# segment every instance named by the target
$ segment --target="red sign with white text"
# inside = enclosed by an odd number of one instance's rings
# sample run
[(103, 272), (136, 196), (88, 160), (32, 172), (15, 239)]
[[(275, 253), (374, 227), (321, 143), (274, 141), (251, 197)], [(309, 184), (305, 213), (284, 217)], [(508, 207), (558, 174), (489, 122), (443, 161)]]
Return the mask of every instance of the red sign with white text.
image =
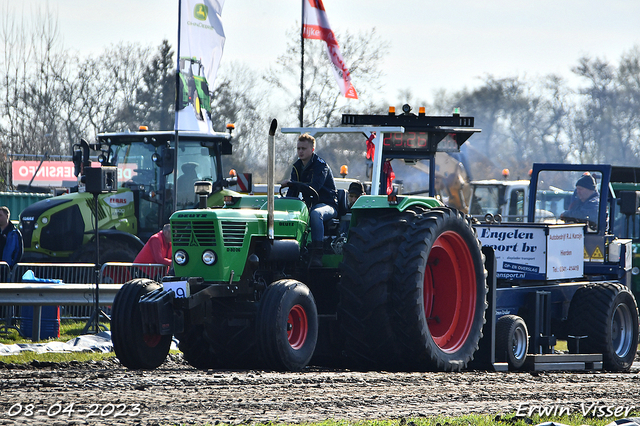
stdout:
[[(39, 169), (40, 161), (12, 161), (12, 181), (14, 186), (21, 184), (29, 184), (33, 180), (32, 185), (50, 187), (75, 186), (77, 183), (77, 178), (74, 174), (74, 165), (72, 161), (44, 161)], [(134, 170), (137, 166), (134, 164), (123, 164), (118, 166), (118, 181), (122, 182), (130, 180), (136, 174)], [(100, 167), (100, 163), (96, 162), (92, 162), (92, 167)], [(34, 174), (38, 170), (34, 179)]]

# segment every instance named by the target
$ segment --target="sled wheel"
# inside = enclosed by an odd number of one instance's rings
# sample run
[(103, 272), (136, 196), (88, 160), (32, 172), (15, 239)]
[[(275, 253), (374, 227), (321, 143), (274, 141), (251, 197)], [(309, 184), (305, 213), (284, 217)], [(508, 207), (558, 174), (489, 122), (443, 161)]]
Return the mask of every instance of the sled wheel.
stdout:
[(486, 271), (484, 267), (484, 258), (474, 230), (464, 216), (455, 210), (443, 207), (426, 210), (416, 216), (407, 232), (405, 241), (398, 247), (398, 252), (404, 254), (396, 260), (397, 272), (391, 287), (395, 328), (399, 330), (398, 337), (399, 344), (405, 347), (403, 361), (405, 368), (433, 369), (443, 371), (459, 371), (471, 361), (481, 339), (487, 305)]
[(163, 363), (169, 351), (171, 340), (171, 335), (143, 334), (141, 313), (139, 307), (139, 297), (161, 287), (157, 282), (147, 279), (135, 279), (124, 284), (116, 295), (112, 307), (111, 330), (113, 345), (117, 357), (124, 366), (130, 369), (155, 369)]
[(506, 361), (512, 370), (519, 370), (525, 363), (528, 350), (528, 341), (529, 339), (527, 327), (523, 319), (515, 315), (504, 315), (498, 319), (496, 326), (496, 358), (500, 361)]
[(602, 353), (604, 368), (613, 371), (629, 371), (636, 355), (638, 343), (638, 313), (636, 303), (630, 291), (623, 284), (610, 282), (589, 284), (577, 290), (571, 301), (568, 316), (569, 336), (587, 336), (579, 340), (568, 338), (568, 346), (570, 353), (576, 353), (579, 347), (580, 353)]
[(308, 288), (303, 284), (294, 280), (280, 280), (270, 285), (266, 290), (260, 302), (257, 320), (257, 331), (258, 347), (264, 361), (270, 369), (282, 371), (299, 371), (307, 365), (313, 354), (317, 340), (318, 326), (317, 311), (314, 299)]

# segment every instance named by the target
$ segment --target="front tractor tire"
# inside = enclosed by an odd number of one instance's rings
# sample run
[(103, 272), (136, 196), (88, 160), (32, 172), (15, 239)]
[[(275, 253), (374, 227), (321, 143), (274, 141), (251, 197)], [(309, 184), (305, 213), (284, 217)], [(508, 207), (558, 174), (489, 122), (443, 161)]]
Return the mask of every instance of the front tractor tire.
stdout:
[(130, 369), (155, 369), (163, 363), (170, 349), (171, 335), (152, 335), (143, 333), (141, 313), (139, 306), (139, 300), (141, 296), (161, 287), (157, 282), (149, 279), (135, 279), (124, 284), (116, 295), (112, 307), (111, 329), (113, 346), (117, 357), (124, 366)]
[(568, 349), (572, 353), (602, 353), (604, 368), (611, 371), (629, 371), (633, 363), (638, 348), (638, 312), (635, 300), (631, 292), (623, 285), (619, 283), (610, 282), (589, 284), (577, 290), (571, 301), (568, 314), (569, 336), (575, 336), (584, 337), (579, 340), (568, 338)]
[(350, 241), (345, 245), (340, 313), (343, 330), (347, 338), (346, 353), (356, 364), (368, 368), (382, 368), (408, 370), (460, 371), (472, 360), (481, 338), (487, 304), (486, 272), (479, 242), (472, 227), (462, 214), (450, 208), (416, 209), (404, 212), (386, 213), (362, 217), (350, 234)]
[(288, 279), (275, 282), (268, 286), (260, 302), (257, 319), (257, 337), (258, 347), (262, 358), (268, 368), (279, 371), (300, 371), (308, 364), (315, 350), (318, 332), (318, 319), (315, 301), (308, 287), (300, 282)]

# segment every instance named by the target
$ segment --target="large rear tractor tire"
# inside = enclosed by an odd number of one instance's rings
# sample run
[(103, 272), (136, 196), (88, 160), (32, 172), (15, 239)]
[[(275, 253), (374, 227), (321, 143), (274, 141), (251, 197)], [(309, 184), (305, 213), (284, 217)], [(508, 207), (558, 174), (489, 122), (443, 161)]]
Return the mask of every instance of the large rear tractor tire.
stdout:
[(116, 295), (112, 307), (111, 330), (113, 346), (117, 357), (124, 366), (130, 369), (155, 369), (163, 363), (170, 349), (171, 335), (151, 335), (143, 333), (141, 313), (139, 306), (139, 300), (141, 296), (161, 287), (157, 282), (147, 279), (135, 279), (124, 284)]
[(522, 368), (526, 360), (528, 349), (529, 336), (526, 324), (523, 319), (515, 315), (504, 315), (497, 320), (496, 327), (496, 359), (502, 362), (506, 362), (511, 370), (518, 370)]
[(307, 286), (300, 282), (293, 280), (280, 280), (268, 286), (260, 302), (257, 320), (257, 335), (258, 347), (263, 360), (269, 368), (280, 371), (300, 371), (308, 364), (315, 350), (318, 332), (318, 319), (315, 301)]
[(338, 317), (344, 340), (344, 350), (349, 368), (364, 370), (386, 368), (391, 369), (398, 368), (396, 361), (401, 355), (395, 341), (396, 333), (391, 322), (389, 300), (389, 283), (397, 272), (393, 266), (398, 254), (398, 247), (410, 222), (414, 217), (415, 213), (400, 213), (396, 211), (389, 211), (378, 214), (365, 214), (358, 218), (358, 223), (349, 229), (349, 240), (343, 247), (344, 259), (340, 265), (341, 279), (339, 286), (340, 300), (338, 308)]
[(577, 290), (571, 301), (568, 316), (568, 336), (587, 336), (578, 340), (568, 338), (568, 350), (575, 354), (579, 348), (580, 353), (602, 353), (604, 368), (611, 371), (629, 371), (636, 355), (638, 344), (638, 312), (635, 300), (629, 290), (623, 285), (619, 283), (595, 283), (584, 286)]
[(364, 369), (423, 370), (460, 371), (472, 359), (481, 338), (487, 304), (486, 274), (479, 242), (473, 229), (463, 215), (449, 208), (416, 208), (403, 212), (372, 213), (360, 218), (358, 224), (350, 230), (349, 242), (344, 246), (345, 254), (341, 271), (339, 318), (345, 335), (345, 351), (353, 366)]
[(481, 247), (474, 230), (465, 217), (456, 210), (443, 207), (423, 211), (412, 220), (398, 249), (399, 254), (395, 260), (396, 271), (391, 284), (392, 320), (399, 345), (402, 349), (401, 365), (409, 369), (422, 369), (442, 371), (461, 371), (473, 358), (481, 339), (487, 305), (486, 271)]

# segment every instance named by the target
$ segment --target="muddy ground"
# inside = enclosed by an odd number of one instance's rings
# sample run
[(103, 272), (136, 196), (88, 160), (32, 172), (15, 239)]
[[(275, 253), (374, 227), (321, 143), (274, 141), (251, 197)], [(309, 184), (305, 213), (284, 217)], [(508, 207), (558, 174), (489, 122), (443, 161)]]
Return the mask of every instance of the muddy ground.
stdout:
[(478, 371), (459, 373), (407, 373), (338, 371), (312, 368), (300, 373), (282, 373), (259, 371), (242, 371), (196, 370), (184, 363), (180, 355), (172, 355), (158, 370), (141, 372), (125, 370), (116, 359), (101, 362), (19, 366), (0, 364), (0, 425), (39, 424), (130, 424), (151, 425), (207, 423), (221, 422), (234, 424), (275, 421), (290, 422), (318, 421), (328, 419), (381, 419), (447, 415), (455, 416), (474, 413), (531, 415), (541, 409), (579, 413), (587, 410), (594, 415), (615, 418), (628, 417), (624, 411), (630, 407), (640, 410), (640, 369), (637, 362), (630, 373), (502, 373)]

